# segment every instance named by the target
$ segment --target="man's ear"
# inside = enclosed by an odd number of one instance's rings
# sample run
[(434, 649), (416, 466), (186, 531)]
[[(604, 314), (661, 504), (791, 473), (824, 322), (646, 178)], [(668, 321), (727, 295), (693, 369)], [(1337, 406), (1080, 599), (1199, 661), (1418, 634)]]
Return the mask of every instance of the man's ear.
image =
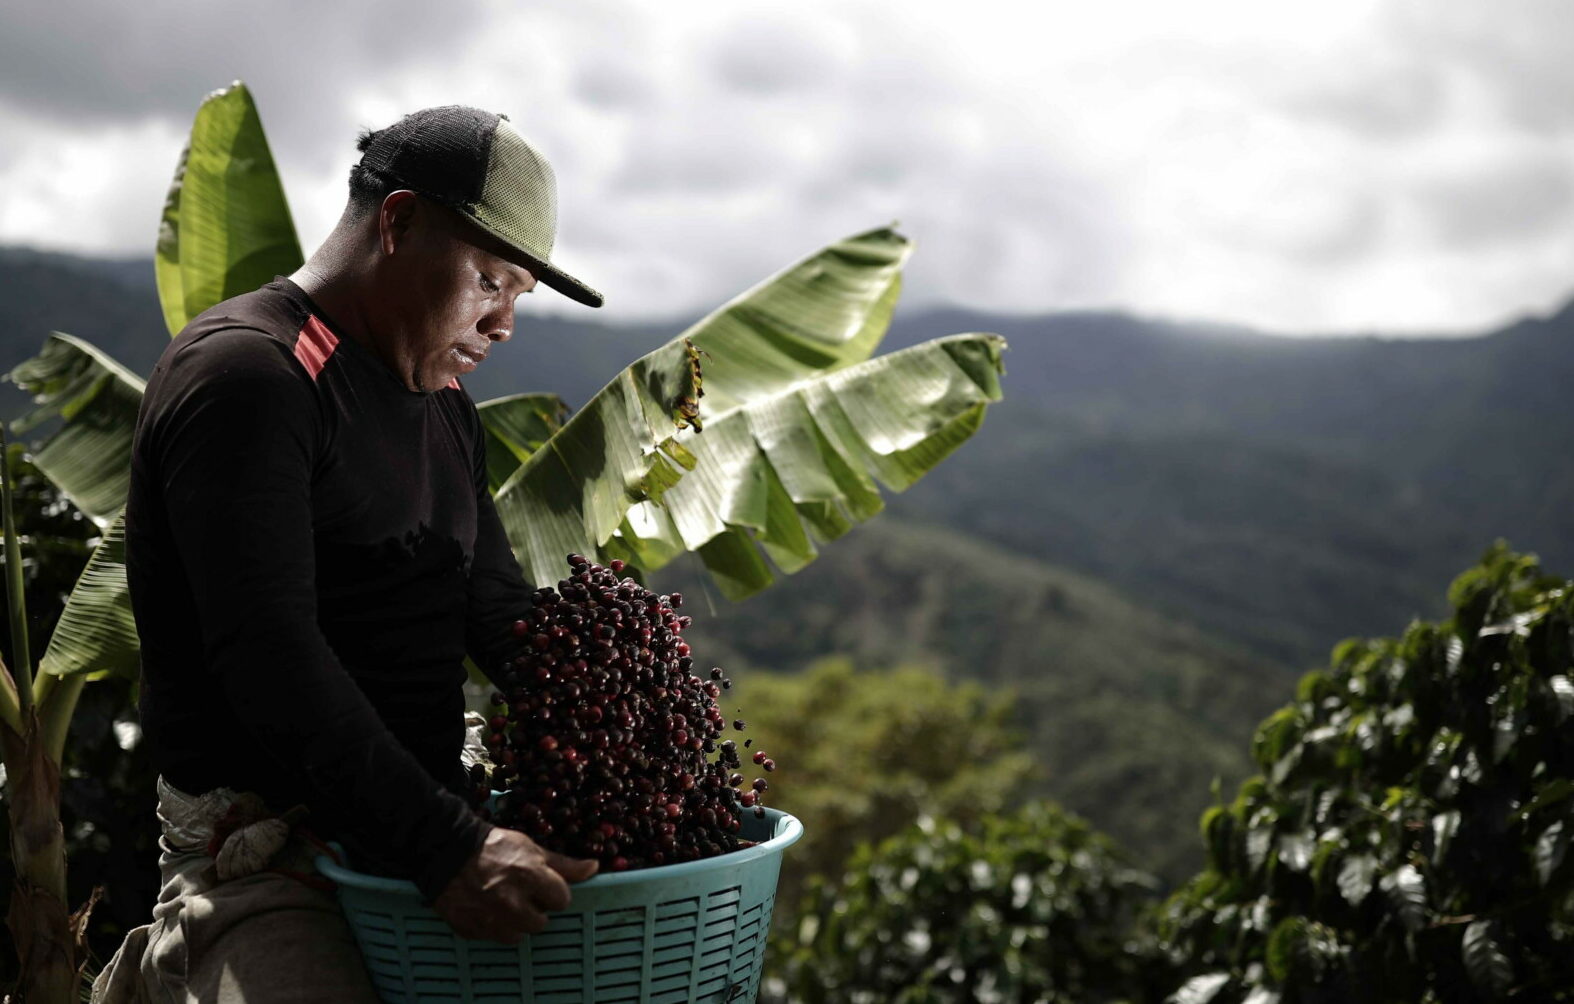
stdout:
[(378, 218), (380, 247), (384, 255), (393, 255), (399, 247), (403, 246), (416, 226), (420, 225), (419, 218), (425, 208), (416, 193), (408, 190), (398, 190), (387, 194), (380, 208)]

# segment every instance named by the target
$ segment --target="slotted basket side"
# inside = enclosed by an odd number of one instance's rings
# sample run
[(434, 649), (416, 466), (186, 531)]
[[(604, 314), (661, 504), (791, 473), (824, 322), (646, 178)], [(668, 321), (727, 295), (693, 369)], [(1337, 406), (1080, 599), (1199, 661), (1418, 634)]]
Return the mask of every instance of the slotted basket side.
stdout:
[(783, 851), (803, 835), (796, 817), (770, 808), (762, 820), (745, 813), (741, 836), (760, 842), (755, 847), (698, 861), (598, 876), (572, 886), (573, 901), (568, 909), (550, 914), (547, 929), (512, 946), (460, 938), (422, 900), (413, 883), (354, 872), (321, 855), (318, 870), (338, 884), (338, 895), (379, 996), (387, 1003), (534, 1004), (752, 1004), (756, 999)]

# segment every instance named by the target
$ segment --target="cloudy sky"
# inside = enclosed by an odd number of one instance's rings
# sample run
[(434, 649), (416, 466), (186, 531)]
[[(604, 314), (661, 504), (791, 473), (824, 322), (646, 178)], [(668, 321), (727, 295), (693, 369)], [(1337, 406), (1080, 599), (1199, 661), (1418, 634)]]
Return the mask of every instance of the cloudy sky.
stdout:
[[(1296, 4), (1240, 0), (938, 4), (914, 0), (446, 2), (282, 0), (235, 9), (198, 0), (11, 0), (0, 11), (0, 242), (102, 254), (150, 254), (163, 195), (196, 107), (206, 92), (239, 77), (256, 96), (308, 254), (338, 218), (357, 131), (427, 105), (462, 102), (504, 112), (551, 160), (559, 178), (559, 264), (607, 294), (604, 321), (692, 316), (836, 238), (894, 221), (916, 242), (903, 301), (910, 306), (947, 303), (1014, 312), (1113, 306), (1148, 315), (1242, 323), (1280, 332), (1462, 333), (1559, 306), (1574, 292), (1574, 5), (1562, 0), (1341, 0)], [(532, 311), (585, 315), (585, 309), (546, 291), (520, 301)]]

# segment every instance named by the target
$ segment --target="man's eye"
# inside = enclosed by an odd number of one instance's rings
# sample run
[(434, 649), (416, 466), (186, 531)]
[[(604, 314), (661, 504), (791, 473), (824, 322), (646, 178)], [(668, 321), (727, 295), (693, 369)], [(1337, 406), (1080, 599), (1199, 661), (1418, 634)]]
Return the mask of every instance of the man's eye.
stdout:
[(500, 287), (495, 284), (488, 278), (484, 274), (478, 273), (480, 280), (480, 284), (483, 288), (495, 293), (500, 291)]

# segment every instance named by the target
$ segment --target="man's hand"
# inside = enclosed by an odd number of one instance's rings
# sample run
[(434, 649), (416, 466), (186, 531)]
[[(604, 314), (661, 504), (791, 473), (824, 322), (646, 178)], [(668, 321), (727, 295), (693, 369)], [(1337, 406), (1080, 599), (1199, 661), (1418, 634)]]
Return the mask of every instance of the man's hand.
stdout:
[(568, 883), (586, 880), (598, 871), (598, 860), (570, 858), (545, 849), (520, 832), (494, 826), (479, 849), (445, 887), (433, 905), (436, 912), (463, 938), (513, 944), (519, 942), (525, 934), (540, 933), (547, 924), (546, 912), (566, 909), (571, 899)]

